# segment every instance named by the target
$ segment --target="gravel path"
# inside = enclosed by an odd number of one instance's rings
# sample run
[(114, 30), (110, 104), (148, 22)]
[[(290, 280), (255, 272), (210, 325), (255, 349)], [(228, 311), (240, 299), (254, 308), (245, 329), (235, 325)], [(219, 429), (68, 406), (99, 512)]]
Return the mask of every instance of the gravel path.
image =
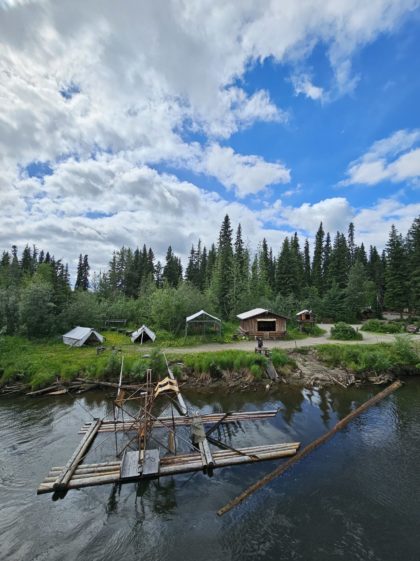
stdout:
[[(329, 339), (331, 324), (317, 324), (328, 333), (318, 337), (309, 337), (305, 339), (298, 340), (274, 341), (264, 341), (264, 345), (269, 348), (289, 349), (327, 344), (371, 344), (384, 342), (387, 343), (394, 342), (396, 335), (386, 334), (380, 334), (367, 332), (363, 332), (363, 340), (359, 341), (338, 341)], [(241, 341), (230, 343), (212, 343), (199, 345), (191, 347), (174, 347), (164, 348), (163, 351), (169, 354), (198, 353), (201, 352), (213, 352), (227, 350), (242, 350), (251, 351), (255, 349), (255, 341)], [(415, 340), (420, 342), (420, 334), (410, 336)], [(361, 325), (353, 325), (354, 328), (360, 329)]]

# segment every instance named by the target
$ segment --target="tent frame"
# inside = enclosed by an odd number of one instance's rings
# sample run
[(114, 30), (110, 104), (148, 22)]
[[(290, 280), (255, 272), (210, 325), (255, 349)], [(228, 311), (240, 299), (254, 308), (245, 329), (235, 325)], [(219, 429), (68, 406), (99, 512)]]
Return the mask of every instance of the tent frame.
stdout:
[[(188, 331), (189, 325), (200, 324), (202, 325), (202, 334), (205, 335), (206, 329), (207, 324), (217, 325), (219, 335), (221, 335), (222, 327), (222, 323), (220, 319), (213, 316), (209, 314), (203, 310), (200, 311), (186, 318), (185, 331), (185, 336), (188, 336)], [(207, 316), (205, 317), (209, 319), (203, 319), (202, 316)]]

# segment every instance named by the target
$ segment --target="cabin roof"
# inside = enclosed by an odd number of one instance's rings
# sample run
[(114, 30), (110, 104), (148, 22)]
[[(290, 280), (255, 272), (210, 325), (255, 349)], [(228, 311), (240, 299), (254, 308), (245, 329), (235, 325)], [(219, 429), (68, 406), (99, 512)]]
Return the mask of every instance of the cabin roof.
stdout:
[(304, 314), (312, 314), (312, 310), (308, 310), (307, 309), (300, 311), (295, 315), (298, 316)]
[(282, 314), (275, 313), (267, 309), (260, 308), (257, 308), (250, 310), (237, 315), (237, 317), (241, 320), (249, 319), (264, 313), (268, 313), (274, 315), (272, 316), (280, 317), (285, 319), (289, 319), (288, 317)]
[(200, 310), (200, 311), (185, 318), (187, 323), (194, 320), (202, 315), (204, 315), (220, 323), (221, 321), (220, 319), (210, 314), (203, 310)]

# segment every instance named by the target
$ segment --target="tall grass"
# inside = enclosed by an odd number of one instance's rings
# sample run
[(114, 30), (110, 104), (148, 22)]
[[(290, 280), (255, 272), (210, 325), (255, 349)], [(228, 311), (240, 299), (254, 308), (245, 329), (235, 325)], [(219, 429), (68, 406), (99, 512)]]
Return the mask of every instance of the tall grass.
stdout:
[(395, 343), (382, 343), (370, 345), (354, 345), (350, 346), (342, 345), (322, 345), (316, 348), (320, 358), (331, 366), (338, 366), (343, 367), (358, 373), (367, 372), (380, 373), (395, 367), (415, 367), (420, 369), (420, 348), (406, 336), (397, 336)]

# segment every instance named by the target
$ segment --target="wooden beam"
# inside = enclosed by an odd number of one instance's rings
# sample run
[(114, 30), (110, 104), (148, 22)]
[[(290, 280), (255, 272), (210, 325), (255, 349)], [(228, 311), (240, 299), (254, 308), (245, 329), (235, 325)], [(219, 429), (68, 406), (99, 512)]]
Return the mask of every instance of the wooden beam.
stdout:
[(218, 516), (221, 516), (240, 504), (248, 497), (274, 479), (282, 474), (297, 462), (302, 459), (319, 446), (327, 441), (356, 417), (366, 410), (386, 397), (402, 386), (402, 381), (398, 380), (368, 400), (337, 423), (331, 430), (312, 442), (304, 448), (293, 457), (258, 481), (249, 487), (239, 495), (217, 511)]

